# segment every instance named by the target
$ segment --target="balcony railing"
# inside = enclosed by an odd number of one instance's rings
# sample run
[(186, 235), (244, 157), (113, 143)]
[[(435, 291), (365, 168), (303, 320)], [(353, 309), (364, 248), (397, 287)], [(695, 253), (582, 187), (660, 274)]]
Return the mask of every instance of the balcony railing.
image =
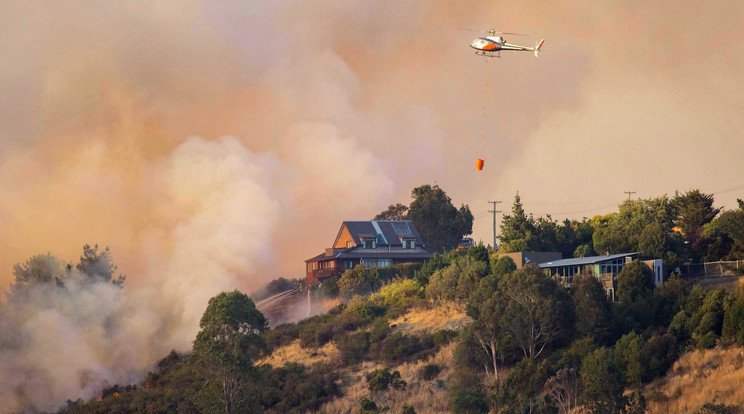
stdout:
[(333, 276), (337, 276), (343, 273), (343, 269), (331, 268), (327, 268), (325, 269), (321, 269), (313, 270), (313, 275), (316, 279), (329, 277)]

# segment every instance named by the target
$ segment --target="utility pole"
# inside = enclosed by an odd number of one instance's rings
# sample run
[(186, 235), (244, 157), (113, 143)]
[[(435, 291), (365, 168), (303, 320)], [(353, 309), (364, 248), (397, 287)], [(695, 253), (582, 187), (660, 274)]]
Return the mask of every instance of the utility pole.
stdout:
[(632, 200), (631, 199), (631, 194), (635, 194), (637, 192), (635, 191), (624, 191), (625, 194), (628, 194), (628, 201)]
[(496, 210), (496, 204), (498, 204), (502, 202), (500, 201), (488, 201), (489, 204), (490, 202), (493, 206), (493, 210), (489, 210), (489, 212), (493, 213), (493, 251), (495, 252), (497, 251), (496, 236), (496, 214), (501, 212), (501, 210)]

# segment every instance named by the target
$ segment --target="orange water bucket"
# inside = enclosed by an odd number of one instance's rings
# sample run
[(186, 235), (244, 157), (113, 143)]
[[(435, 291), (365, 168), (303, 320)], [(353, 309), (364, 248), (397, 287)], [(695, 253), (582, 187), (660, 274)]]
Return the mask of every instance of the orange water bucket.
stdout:
[(484, 164), (484, 160), (482, 159), (477, 159), (476, 162), (476, 169), (480, 171), (481, 170), (483, 169)]

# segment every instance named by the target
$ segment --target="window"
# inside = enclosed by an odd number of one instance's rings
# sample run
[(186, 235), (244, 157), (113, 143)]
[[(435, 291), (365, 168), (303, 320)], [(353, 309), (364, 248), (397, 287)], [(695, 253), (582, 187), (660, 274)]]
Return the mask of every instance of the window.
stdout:
[(354, 261), (352, 260), (344, 260), (344, 269), (352, 269), (354, 266)]
[(351, 248), (355, 246), (355, 243), (352, 241), (347, 241), (346, 246), (347, 248)]
[(406, 249), (407, 247), (408, 241), (406, 240), (402, 240), (402, 249)]
[(363, 260), (363, 264), (366, 268), (381, 267), (386, 267), (391, 265), (391, 260), (389, 259), (365, 259)]

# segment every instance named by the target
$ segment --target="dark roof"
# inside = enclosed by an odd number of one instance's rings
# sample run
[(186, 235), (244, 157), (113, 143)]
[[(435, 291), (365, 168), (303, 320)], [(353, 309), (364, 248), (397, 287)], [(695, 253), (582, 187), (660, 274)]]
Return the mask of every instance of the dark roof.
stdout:
[(380, 220), (378, 221), (344, 221), (341, 227), (346, 226), (352, 237), (357, 242), (361, 242), (362, 237), (368, 235), (376, 235), (378, 245), (401, 245), (401, 238), (414, 238), (416, 243), (420, 245), (424, 243), (411, 220), (401, 221)]
[(611, 255), (595, 256), (580, 258), (574, 258), (552, 261), (539, 264), (540, 268), (546, 268), (568, 266), (586, 265), (599, 263), (629, 256), (638, 256), (639, 252), (635, 252), (629, 253)]
[(319, 261), (326, 257), (325, 253), (322, 253), (312, 258), (306, 260), (305, 262), (314, 262)]
[(390, 259), (403, 260), (408, 259), (413, 260), (430, 259), (434, 256), (434, 252), (422, 246), (418, 246), (414, 249), (403, 249), (399, 247), (379, 247), (375, 249), (364, 249), (360, 246), (356, 246), (348, 249), (334, 249), (334, 256), (326, 256), (324, 253), (307, 260), (305, 262), (314, 262), (327, 260), (344, 259)]

